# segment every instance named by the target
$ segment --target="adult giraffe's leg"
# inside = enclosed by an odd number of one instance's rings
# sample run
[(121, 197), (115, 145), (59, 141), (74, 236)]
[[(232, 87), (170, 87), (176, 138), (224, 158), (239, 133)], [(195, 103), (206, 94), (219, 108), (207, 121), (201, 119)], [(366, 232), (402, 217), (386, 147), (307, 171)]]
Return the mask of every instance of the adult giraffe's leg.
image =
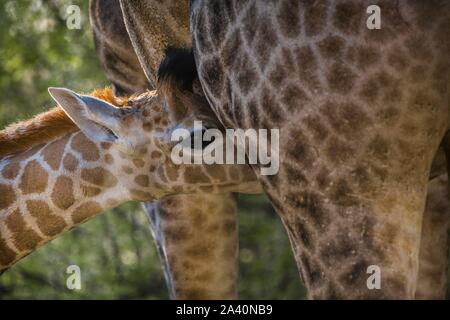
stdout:
[(237, 299), (237, 286), (238, 268), (237, 258), (238, 252), (238, 239), (236, 205), (235, 197), (231, 194), (205, 196), (197, 195), (172, 196), (157, 202), (149, 202), (144, 205), (152, 226), (153, 235), (161, 258), (171, 298), (180, 299)]
[[(236, 206), (233, 194), (213, 195), (185, 195), (167, 196), (161, 200), (144, 203), (143, 208), (151, 223), (151, 227), (166, 277), (167, 283), (171, 297), (179, 299), (228, 299), (237, 298), (237, 281), (238, 269), (237, 256), (238, 244)], [(125, 15), (125, 21), (136, 22), (139, 28), (131, 31), (134, 39), (133, 46), (126, 31), (120, 5), (118, 0), (90, 0), (90, 17), (93, 28), (97, 54), (117, 94), (127, 95), (143, 91), (156, 84), (156, 71), (168, 45), (187, 46), (190, 41), (188, 26), (187, 1), (175, 2), (138, 1), (132, 2), (138, 7), (133, 7), (130, 1), (125, 2), (126, 12), (133, 16)], [(147, 74), (147, 78), (140, 65), (133, 47), (138, 51)]]
[(444, 299), (447, 291), (449, 247), (449, 239), (448, 235), (450, 216), (450, 205), (448, 189), (448, 179), (446, 173), (429, 181), (426, 206), (423, 219), (419, 263), (419, 272), (415, 299)]
[[(448, 124), (449, 43), (447, 35), (450, 7), (444, 0), (431, 3), (379, 1), (383, 15), (382, 30), (369, 30), (366, 23), (369, 1), (288, 1), (264, 2), (255, 0), (222, 2), (218, 1), (194, 0), (191, 7), (191, 26), (195, 56), (203, 88), (213, 109), (226, 127), (243, 128), (278, 128), (280, 132), (280, 172), (273, 176), (260, 176), (263, 186), (286, 226), (300, 271), (311, 298), (414, 298), (416, 287), (422, 218), (431, 163)], [(369, 278), (371, 271), (376, 279), (379, 270), (381, 279), (381, 288)]]

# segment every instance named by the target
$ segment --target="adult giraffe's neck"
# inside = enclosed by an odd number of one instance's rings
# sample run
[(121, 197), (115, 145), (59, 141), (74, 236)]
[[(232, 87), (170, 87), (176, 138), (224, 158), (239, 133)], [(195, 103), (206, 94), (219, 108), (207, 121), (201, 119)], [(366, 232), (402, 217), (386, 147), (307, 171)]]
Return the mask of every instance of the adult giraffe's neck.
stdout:
[(49, 241), (54, 239), (64, 232), (104, 211), (128, 200), (128, 192), (123, 185), (112, 172), (116, 173), (113, 166), (116, 159), (109, 144), (96, 144), (89, 140), (80, 132), (75, 132), (47, 144), (34, 147), (28, 151), (5, 158), (0, 160), (0, 272), (6, 269), (22, 258)]

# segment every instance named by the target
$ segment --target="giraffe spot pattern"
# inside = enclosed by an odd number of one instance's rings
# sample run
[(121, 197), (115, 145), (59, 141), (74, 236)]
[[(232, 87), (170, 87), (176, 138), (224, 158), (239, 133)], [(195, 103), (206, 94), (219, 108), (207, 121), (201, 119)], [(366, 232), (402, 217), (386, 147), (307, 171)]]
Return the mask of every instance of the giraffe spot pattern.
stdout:
[(224, 167), (219, 165), (211, 165), (206, 167), (207, 173), (212, 177), (213, 181), (226, 181), (226, 173)]
[(66, 226), (64, 219), (59, 216), (52, 213), (47, 203), (43, 201), (39, 200), (27, 200), (26, 203), (27, 209), (30, 215), (34, 217), (39, 228), (44, 235), (51, 237), (53, 237), (61, 233)]
[(357, 4), (359, 3), (352, 1), (341, 3), (336, 5), (334, 17), (334, 26), (339, 30), (345, 33), (354, 35), (358, 33), (361, 28), (359, 27), (365, 22), (364, 15), (366, 7), (363, 3)]
[(144, 160), (140, 159), (133, 159), (132, 161), (134, 165), (138, 168), (142, 168), (145, 164)]
[(335, 35), (328, 35), (327, 37), (320, 42), (319, 42), (318, 46), (321, 54), (324, 58), (329, 59), (336, 59), (340, 58), (343, 54), (345, 44), (344, 40), (340, 37)]
[(220, 98), (222, 92), (221, 88), (221, 84), (223, 80), (223, 70), (221, 70), (221, 65), (220, 60), (216, 58), (205, 62), (201, 66), (200, 73), (205, 82), (212, 84), (210, 87), (211, 93), (215, 99)]
[(205, 183), (209, 183), (211, 181), (210, 180), (205, 174), (202, 170), (202, 169), (196, 166), (191, 166), (193, 167), (186, 168), (186, 170), (184, 174), (184, 181), (189, 184)]
[(100, 188), (88, 186), (86, 185), (81, 185), (80, 189), (84, 197), (93, 197), (101, 193), (102, 190)]
[(129, 166), (122, 166), (122, 171), (127, 174), (132, 174), (133, 172), (133, 168), (132, 168)]
[(239, 68), (240, 70), (237, 80), (242, 94), (247, 95), (250, 91), (250, 90), (254, 85), (256, 78), (257, 72), (253, 63), (249, 58), (245, 57), (241, 60), (241, 64)]
[(232, 36), (228, 39), (221, 54), (223, 63), (225, 68), (233, 68), (236, 62), (236, 57), (235, 53), (238, 48), (241, 44), (241, 36), (240, 31), (235, 31)]
[(36, 160), (31, 160), (33, 161), (28, 162), (24, 169), (19, 186), (23, 194), (40, 193), (45, 191), (48, 183), (48, 174), (43, 168)]
[(351, 157), (354, 153), (354, 151), (352, 147), (341, 139), (335, 137), (331, 137), (333, 138), (330, 138), (325, 151), (328, 158), (328, 159), (334, 163), (338, 164), (342, 164), (343, 163)]
[[(270, 47), (266, 45), (268, 41), (269, 42), (276, 43), (278, 36), (274, 31), (271, 25), (271, 20), (259, 19), (258, 33), (256, 39), (253, 43), (254, 47), (255, 47), (254, 51), (257, 56), (256, 58), (262, 62), (258, 64), (258, 67), (264, 72), (267, 65), (270, 59), (271, 55), (271, 51), (272, 51)], [(248, 67), (247, 71), (251, 71), (252, 69)], [(291, 29), (295, 26), (290, 26)], [(248, 63), (245, 64), (248, 65)]]
[(11, 237), (16, 248), (22, 251), (29, 251), (35, 248), (43, 239), (33, 230), (28, 226), (23, 217), (19, 209), (17, 209), (7, 217), (5, 221), (6, 225), (12, 234)]
[(143, 128), (145, 132), (146, 131), (149, 132), (153, 130), (153, 123), (151, 122), (147, 122), (143, 124)]
[[(287, 107), (288, 111), (292, 111), (295, 108), (300, 109), (310, 100), (306, 93), (299, 87), (295, 84), (291, 84), (291, 85), (286, 86), (282, 93), (282, 95), (281, 102)], [(271, 109), (276, 109), (273, 105)], [(269, 107), (268, 105), (267, 108)]]
[(114, 163), (114, 157), (113, 159), (112, 155), (108, 154), (106, 154), (105, 153), (104, 158), (105, 163), (110, 165)]
[(101, 142), (100, 144), (101, 148), (105, 150), (109, 150), (111, 148), (112, 144), (113, 143), (107, 142)]
[(87, 161), (95, 161), (99, 160), (100, 156), (100, 152), (95, 143), (94, 143), (86, 137), (83, 133), (79, 132), (72, 139), (71, 145), (72, 149), (80, 153), (83, 159)]
[(137, 175), (134, 180), (136, 184), (137, 184), (142, 187), (148, 187), (149, 185), (149, 179), (148, 175)]
[(319, 34), (323, 29), (326, 25), (327, 13), (329, 6), (327, 1), (316, 1), (312, 2), (306, 1), (302, 3), (305, 6), (304, 11), (305, 11), (304, 15), (305, 23), (305, 32), (307, 36), (313, 36)]
[(11, 264), (16, 258), (16, 254), (8, 245), (1, 235), (0, 236), (0, 271), (4, 269), (1, 266), (7, 266)]
[(65, 210), (72, 206), (75, 201), (74, 196), (73, 183), (71, 178), (66, 176), (60, 176), (56, 179), (51, 196), (53, 203), (59, 208)]
[(71, 172), (75, 171), (78, 166), (78, 160), (71, 154), (66, 154), (63, 160), (63, 164), (64, 168), (65, 169)]
[(299, 71), (299, 78), (304, 86), (308, 88), (313, 92), (322, 89), (322, 85), (318, 77), (317, 71), (319, 68), (317, 63), (317, 59), (314, 54), (310, 46), (304, 46), (294, 50), (294, 54), (297, 64), (297, 68)]
[(50, 143), (48, 146), (46, 146), (42, 152), (43, 157), (45, 162), (54, 170), (58, 170), (64, 153), (65, 146), (67, 142), (68, 138), (62, 138)]
[[(409, 187), (422, 180), (426, 170), (414, 170), (414, 163), (422, 168), (431, 156), (428, 151), (431, 145), (437, 147), (445, 127), (448, 86), (448, 38), (439, 26), (449, 17), (444, 12), (449, 6), (444, 2), (403, 4), (390, 1), (380, 1), (384, 18), (382, 32), (366, 30), (366, 6), (356, 1), (332, 3), (327, 1), (300, 1), (304, 32), (296, 45), (287, 38), (278, 22), (279, 10), (264, 11), (257, 1), (250, 1), (249, 11), (237, 13), (236, 23), (226, 22), (224, 29), (239, 29), (240, 34), (231, 31), (228, 37), (202, 55), (196, 54), (196, 60), (201, 66), (200, 78), (214, 109), (226, 126), (235, 127), (244, 123), (255, 128), (268, 125), (279, 126), (288, 133), (281, 139), (283, 154), (278, 178), (260, 177), (262, 185), (287, 226), (294, 225), (298, 219), (300, 227), (289, 230), (294, 245), (293, 249), (311, 297), (341, 298), (346, 296), (379, 298), (396, 296), (408, 297), (410, 280), (391, 275), (382, 281), (389, 281), (388, 289), (377, 293), (367, 291), (362, 280), (363, 265), (377, 261), (411, 271), (411, 262), (383, 253), (378, 237), (396, 231), (386, 225), (380, 215), (389, 213), (402, 201), (393, 195), (388, 197), (379, 193), (389, 193), (390, 183)], [(257, 47), (259, 24), (262, 15), (276, 21), (277, 43), (267, 42), (263, 51)], [(235, 98), (248, 90), (239, 78), (242, 65), (248, 60), (252, 61), (252, 68), (269, 71), (254, 78), (250, 96), (235, 103)], [(267, 113), (260, 100), (267, 86), (267, 80), (273, 92), (266, 97), (289, 115), (286, 120)], [(282, 102), (282, 92), (290, 85), (296, 85), (310, 98), (302, 103)], [(192, 14), (193, 34), (202, 33), (207, 38), (209, 21), (216, 14), (198, 6), (204, 24), (196, 25), (196, 14)], [(228, 50), (232, 44), (236, 59), (225, 64), (206, 64), (218, 57), (218, 52)], [(394, 248), (401, 239), (410, 244), (412, 240), (398, 233), (388, 240)], [(295, 56), (296, 64), (294, 68), (286, 66), (282, 57)], [(350, 283), (362, 284), (362, 289), (349, 292)], [(214, 72), (217, 81), (211, 81), (202, 75)], [(341, 265), (340, 270), (335, 273), (328, 270), (327, 266)], [(278, 1), (277, 8), (288, 7), (290, 2)], [(377, 201), (386, 209), (382, 212), (372, 204)], [(308, 182), (302, 184), (292, 186), (297, 179)], [(271, 62), (265, 66), (266, 56), (271, 56)], [(350, 253), (357, 250), (360, 260)], [(295, 143), (297, 137), (306, 147)], [(293, 172), (297, 172), (298, 178), (293, 178)], [(352, 230), (362, 230), (357, 235)], [(307, 236), (302, 235), (305, 226)], [(411, 209), (413, 215), (418, 209)]]
[(81, 174), (81, 178), (85, 181), (89, 182), (95, 185), (103, 187), (108, 188), (114, 187), (117, 183), (118, 182), (116, 177), (108, 170), (101, 167), (94, 167), (96, 168), (88, 169), (82, 169)]
[[(282, 32), (285, 37), (290, 38), (296, 37), (301, 31), (300, 18), (298, 13), (300, 10), (300, 2), (295, 0), (285, 1), (281, 3), (277, 17), (277, 20), (280, 27), (280, 31)], [(270, 26), (270, 23), (265, 24)]]
[(0, 210), (6, 209), (7, 208), (15, 202), (16, 198), (15, 192), (11, 186), (3, 184), (0, 184)]
[(21, 167), (19, 162), (14, 161), (6, 165), (2, 171), (2, 174), (4, 178), (9, 179), (15, 179), (19, 173)]
[(83, 222), (92, 217), (96, 214), (102, 211), (102, 207), (98, 203), (93, 201), (90, 201), (83, 204), (82, 204), (75, 209), (72, 214), (72, 219), (75, 225)]
[(353, 86), (356, 79), (356, 75), (346, 66), (339, 62), (335, 62), (332, 66), (328, 72), (327, 77), (329, 88), (334, 91), (344, 94), (350, 92)]
[(166, 174), (169, 181), (176, 181), (178, 178), (180, 174), (180, 167), (170, 162), (166, 162)]
[(145, 201), (149, 201), (155, 198), (151, 193), (132, 188), (130, 191), (131, 195), (134, 200)]

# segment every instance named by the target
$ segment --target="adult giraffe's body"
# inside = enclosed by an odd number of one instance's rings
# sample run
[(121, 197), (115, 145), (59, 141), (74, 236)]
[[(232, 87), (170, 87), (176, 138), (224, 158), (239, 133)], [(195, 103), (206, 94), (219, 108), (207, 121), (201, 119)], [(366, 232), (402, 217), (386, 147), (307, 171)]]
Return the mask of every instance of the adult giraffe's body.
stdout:
[[(133, 45), (139, 48), (138, 53), (142, 62), (147, 65), (151, 65), (151, 61), (152, 45), (148, 48), (143, 44), (152, 42), (156, 38), (161, 36), (144, 32), (152, 29), (151, 24), (156, 21), (148, 18), (148, 17), (155, 13), (149, 13), (144, 12), (156, 2), (148, 0), (144, 4), (140, 3), (129, 3), (125, 2), (129, 9), (124, 12), (124, 18), (129, 24), (129, 30), (135, 35)], [(446, 198), (442, 198), (447, 192), (445, 184), (439, 183), (434, 183), (431, 181), (429, 189), (429, 200), (434, 200), (439, 200), (440, 206), (435, 206), (429, 201), (426, 210), (424, 217), (424, 232), (422, 235), (423, 243), (436, 243), (436, 239), (444, 241), (443, 253), (448, 252), (447, 236), (445, 229), (445, 224), (439, 224), (433, 223), (434, 217), (448, 216), (448, 203)], [(427, 271), (421, 271), (417, 285), (419, 289), (419, 298), (439, 297), (443, 297), (442, 283), (445, 279), (441, 280), (440, 274), (445, 274), (447, 259), (438, 252), (441, 250), (421, 250), (421, 265), (428, 265)], [(322, 14), (327, 8), (328, 2), (314, 2), (305, 10), (310, 16), (307, 22), (312, 26), (309, 27), (314, 33), (314, 29), (321, 28), (320, 23), (320, 19), (329, 19)], [(265, 27), (264, 24), (257, 24), (255, 18), (242, 29), (248, 29), (246, 32), (251, 35)], [(232, 11), (240, 10), (240, 8), (234, 9), (235, 5), (231, 2), (228, 2), (230, 10), (224, 10), (222, 14)], [(211, 18), (221, 20), (220, 13)], [(214, 28), (218, 30), (225, 28), (225, 25)], [(341, 22), (345, 22), (345, 15), (341, 18)], [(133, 28), (133, 25), (140, 25), (140, 28)], [(333, 46), (332, 40), (330, 44), (332, 52)], [(245, 5), (241, 6), (245, 8), (246, 2), (241, 2)], [(261, 2), (264, 6), (268, 2)], [(351, 21), (351, 14), (347, 17)], [(438, 271), (434, 270), (438, 264)], [(339, 46), (337, 51), (338, 55), (340, 51)], [(251, 13), (247, 16), (251, 19)], [(446, 179), (442, 177), (438, 180)], [(441, 198), (435, 196), (439, 194)], [(261, 44), (260, 48), (265, 47)]]
[[(196, 61), (202, 85), (211, 106), (225, 127), (236, 128), (280, 128), (280, 173), (274, 176), (259, 176), (263, 186), (286, 226), (301, 275), (311, 298), (414, 298), (417, 288), (422, 221), (431, 164), (449, 124), (449, 99), (450, 3), (444, 1), (215, 1), (194, 0), (191, 4), (191, 30)], [(382, 30), (368, 30), (366, 26), (366, 8), (377, 3), (381, 8)], [(381, 267), (381, 289), (369, 290), (366, 284), (367, 268), (372, 265)]]
[[(151, 224), (151, 229), (159, 253), (171, 299), (228, 299), (237, 298), (238, 255), (237, 215), (235, 198), (232, 193), (213, 194), (170, 195), (154, 202), (146, 202), (143, 206)], [(125, 2), (126, 12), (133, 17), (129, 22), (146, 20), (136, 25), (139, 29), (131, 29), (134, 48), (126, 31), (119, 0), (90, 0), (90, 18), (96, 46), (97, 54), (116, 93), (120, 95), (129, 95), (142, 92), (155, 86), (157, 79), (157, 69), (168, 47), (191, 47), (188, 20), (188, 1), (167, 1), (163, 2), (147, 1), (134, 2), (138, 7), (129, 8), (129, 2)], [(135, 51), (141, 53), (141, 60), (146, 62), (141, 66)], [(146, 36), (145, 43), (138, 41), (143, 39), (141, 33), (145, 31)], [(133, 18), (139, 14), (139, 19)]]

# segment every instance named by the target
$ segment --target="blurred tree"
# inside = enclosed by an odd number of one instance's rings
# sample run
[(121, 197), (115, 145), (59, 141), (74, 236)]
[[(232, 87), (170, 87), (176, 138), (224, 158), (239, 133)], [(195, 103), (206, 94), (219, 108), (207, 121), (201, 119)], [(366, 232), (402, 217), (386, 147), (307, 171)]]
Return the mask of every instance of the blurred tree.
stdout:
[[(6, 272), (0, 278), (0, 298), (5, 299), (78, 299), (168, 299), (163, 276), (145, 215), (137, 203), (128, 203), (105, 214), (73, 230), (30, 255)], [(64, 86), (85, 93), (108, 84), (95, 54), (88, 18), (88, 0), (36, 0), (10, 1), (0, 0), (0, 128), (11, 122), (29, 118), (53, 105), (46, 89), (50, 86)], [(293, 299), (305, 297), (300, 283), (287, 238), (279, 219), (264, 196), (240, 196), (240, 255), (241, 273), (239, 287), (241, 299)], [(69, 290), (66, 286), (66, 269), (71, 263), (81, 267), (82, 290)], [(78, 5), (81, 9), (81, 29), (68, 29), (66, 22), (68, 5)]]

